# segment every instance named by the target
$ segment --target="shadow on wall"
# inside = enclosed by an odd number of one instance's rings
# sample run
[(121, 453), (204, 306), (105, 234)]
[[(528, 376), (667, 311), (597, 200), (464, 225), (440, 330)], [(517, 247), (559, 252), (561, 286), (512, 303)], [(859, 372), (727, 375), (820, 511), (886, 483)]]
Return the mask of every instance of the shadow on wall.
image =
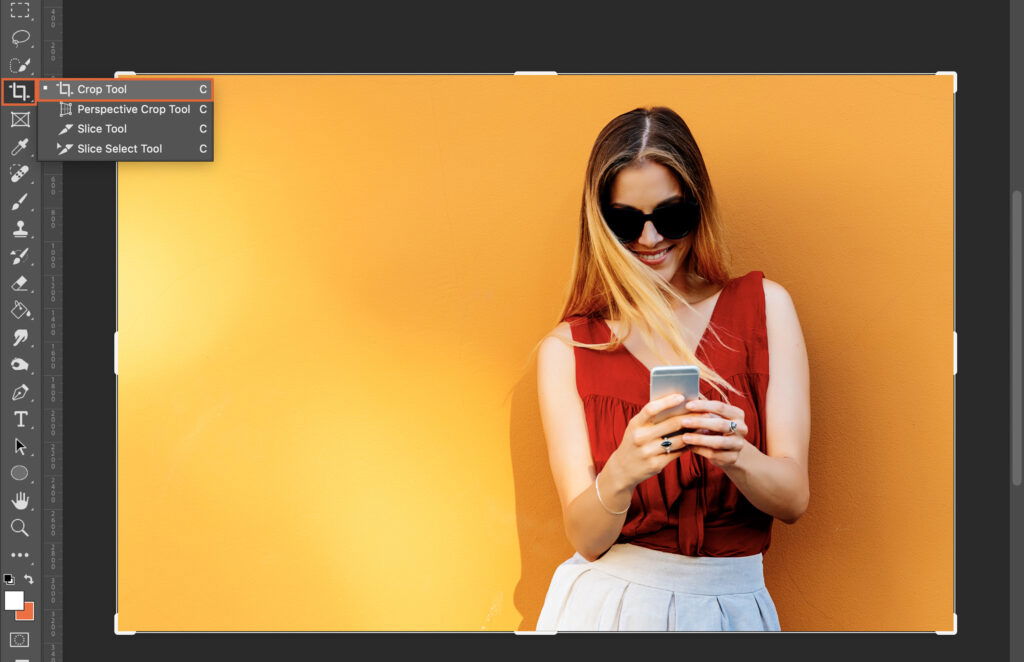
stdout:
[(520, 547), (521, 575), (513, 596), (514, 604), (523, 618), (517, 630), (534, 630), (555, 568), (575, 552), (565, 535), (560, 504), (550, 468), (545, 438), (539, 412), (536, 361), (515, 388), (510, 409), (510, 454), (515, 492), (517, 530)]

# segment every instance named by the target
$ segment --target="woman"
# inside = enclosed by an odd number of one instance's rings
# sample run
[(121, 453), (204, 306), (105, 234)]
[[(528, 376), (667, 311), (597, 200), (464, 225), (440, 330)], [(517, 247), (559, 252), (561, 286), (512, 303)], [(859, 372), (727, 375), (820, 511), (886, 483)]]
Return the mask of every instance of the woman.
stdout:
[[(559, 325), (538, 345), (538, 388), (542, 420), (567, 535), (577, 553), (556, 568), (538, 621), (537, 630), (780, 630), (776, 609), (763, 581), (762, 553), (768, 549), (773, 518), (794, 524), (808, 506), (809, 382), (806, 350), (797, 316), (786, 289), (755, 271), (734, 279), (727, 276), (714, 195), (700, 151), (685, 122), (669, 108), (639, 108), (615, 118), (599, 133), (588, 163), (571, 288)], [(655, 424), (656, 414), (681, 402), (675, 395), (649, 401), (650, 367), (679, 364), (697, 365), (701, 373), (701, 397), (686, 404), (687, 412)]]

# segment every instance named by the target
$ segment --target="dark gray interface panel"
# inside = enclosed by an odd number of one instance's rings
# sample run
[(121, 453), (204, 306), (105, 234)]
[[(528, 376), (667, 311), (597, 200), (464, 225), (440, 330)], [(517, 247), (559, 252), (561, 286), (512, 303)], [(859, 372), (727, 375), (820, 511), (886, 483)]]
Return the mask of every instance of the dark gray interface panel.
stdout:
[(0, 414), (0, 488), (3, 498), (0, 534), (4, 603), (0, 649), (0, 662), (59, 661), (63, 659), (63, 499), (64, 443), (89, 443), (89, 439), (65, 439), (63, 424), (63, 161), (213, 161), (213, 80), (199, 77), (64, 79), (63, 74), (62, 3), (33, 0), (0, 4), (3, 21), (0, 45), (3, 66), (0, 142), (4, 162), (0, 200), (0, 249), (3, 259), (0, 400), (5, 403)]

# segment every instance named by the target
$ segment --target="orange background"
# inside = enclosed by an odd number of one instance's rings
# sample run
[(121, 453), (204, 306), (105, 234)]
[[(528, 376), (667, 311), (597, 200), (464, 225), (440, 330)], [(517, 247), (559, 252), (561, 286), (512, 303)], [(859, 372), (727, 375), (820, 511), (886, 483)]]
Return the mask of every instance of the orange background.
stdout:
[(553, 570), (570, 553), (547, 460), (530, 349), (556, 322), (572, 259), (586, 159), (598, 131), (611, 117), (640, 105), (668, 105), (683, 115), (701, 146), (722, 210), (736, 275), (758, 268), (789, 289), (801, 318), (810, 357), (812, 386), (811, 501), (807, 514), (793, 527), (777, 521), (764, 568), (784, 630), (950, 630), (953, 624), (953, 79), (940, 76), (217, 76), (214, 163), (123, 163), (119, 165), (118, 609), (123, 630), (532, 630)]

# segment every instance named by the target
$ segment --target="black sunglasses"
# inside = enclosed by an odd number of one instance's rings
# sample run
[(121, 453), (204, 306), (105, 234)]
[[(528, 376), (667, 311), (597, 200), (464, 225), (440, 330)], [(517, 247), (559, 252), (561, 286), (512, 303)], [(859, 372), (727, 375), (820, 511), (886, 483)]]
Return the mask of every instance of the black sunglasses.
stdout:
[(659, 234), (668, 239), (680, 239), (686, 236), (696, 228), (700, 219), (700, 205), (692, 200), (680, 199), (658, 206), (649, 214), (645, 214), (641, 210), (630, 207), (614, 207), (607, 203), (602, 206), (602, 213), (609, 227), (622, 243), (630, 243), (639, 239), (647, 220), (651, 220)]

